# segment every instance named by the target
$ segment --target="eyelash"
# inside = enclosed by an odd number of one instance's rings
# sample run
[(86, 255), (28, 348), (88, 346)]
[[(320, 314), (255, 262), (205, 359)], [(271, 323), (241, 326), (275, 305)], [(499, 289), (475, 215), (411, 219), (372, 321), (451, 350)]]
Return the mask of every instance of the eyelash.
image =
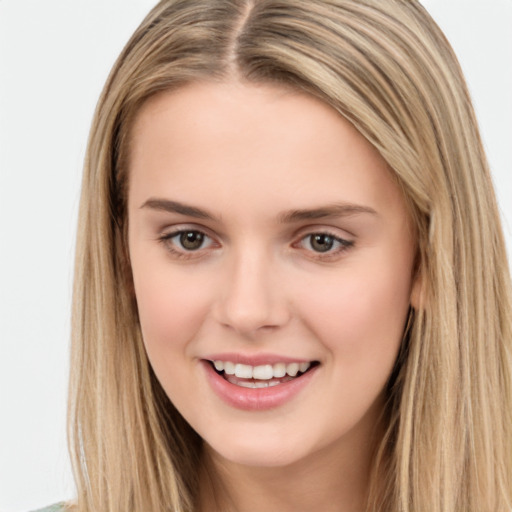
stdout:
[[(324, 252), (307, 249), (305, 250), (314, 254), (313, 258), (322, 261), (326, 261), (334, 259), (340, 256), (354, 246), (354, 241), (344, 239), (326, 230), (322, 230), (308, 233), (300, 238), (299, 241), (292, 244), (292, 247), (297, 248), (303, 247), (304, 243), (308, 240), (311, 247), (312, 238), (316, 236), (329, 238), (335, 246), (337, 243), (337, 249), (333, 251), (332, 247)], [(202, 251), (206, 249), (201, 246), (193, 250), (188, 250), (184, 248), (176, 249), (178, 242), (172, 242), (173, 238), (180, 237), (186, 234), (191, 234), (200, 235), (204, 240), (210, 240), (209, 246), (215, 245), (213, 239), (204, 232), (197, 229), (182, 229), (161, 235), (158, 239), (173, 256), (179, 259), (190, 259), (197, 258), (202, 256)]]
[(196, 250), (176, 249), (177, 244), (172, 242), (172, 239), (183, 235), (192, 233), (201, 235), (204, 239), (208, 239), (213, 242), (212, 238), (202, 231), (197, 229), (182, 229), (161, 235), (158, 239), (173, 256), (179, 259), (188, 259), (200, 257), (200, 251), (204, 248), (200, 247)]
[(333, 250), (330, 248), (324, 252), (319, 251), (315, 251), (312, 249), (305, 249), (315, 254), (314, 258), (323, 261), (328, 261), (338, 257), (354, 246), (354, 241), (344, 239), (327, 231), (310, 232), (304, 236), (297, 242), (293, 244), (294, 247), (301, 246), (306, 242), (311, 246), (313, 241), (313, 237), (325, 237), (330, 239), (333, 245), (337, 245), (337, 249)]

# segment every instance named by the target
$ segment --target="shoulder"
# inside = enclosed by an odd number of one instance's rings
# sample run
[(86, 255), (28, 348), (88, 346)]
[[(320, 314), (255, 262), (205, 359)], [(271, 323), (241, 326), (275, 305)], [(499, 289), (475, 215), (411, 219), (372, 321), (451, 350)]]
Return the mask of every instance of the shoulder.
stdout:
[(31, 512), (64, 512), (65, 510), (65, 503), (57, 503), (42, 509), (39, 509)]

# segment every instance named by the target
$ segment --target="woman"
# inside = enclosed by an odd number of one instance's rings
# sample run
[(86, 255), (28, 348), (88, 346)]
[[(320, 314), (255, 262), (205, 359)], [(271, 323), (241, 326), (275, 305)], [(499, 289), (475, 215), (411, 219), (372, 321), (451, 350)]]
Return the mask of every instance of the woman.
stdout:
[(417, 1), (283, 1), (167, 0), (156, 6), (130, 40), (114, 68), (100, 100), (91, 133), (83, 185), (77, 253), (69, 432), (78, 491), (73, 511), (168, 510), (176, 511), (289, 510), (505, 511), (511, 509), (511, 319), (510, 280), (494, 194), (469, 97), (457, 61), (441, 32)]

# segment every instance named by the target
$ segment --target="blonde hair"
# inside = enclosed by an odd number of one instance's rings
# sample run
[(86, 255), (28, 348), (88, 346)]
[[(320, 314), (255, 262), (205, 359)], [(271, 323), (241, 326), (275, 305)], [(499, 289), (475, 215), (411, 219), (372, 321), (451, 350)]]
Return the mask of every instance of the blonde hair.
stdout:
[(71, 387), (69, 403), (69, 437), (78, 495), (76, 509), (81, 512), (157, 511), (192, 512), (196, 505), (201, 441), (173, 407), (154, 376), (143, 348), (126, 246), (126, 200), (130, 125), (144, 101), (154, 94), (200, 80), (231, 80), (282, 83), (319, 97), (343, 115), (381, 152), (405, 194), (418, 235), (417, 273), (423, 289), (389, 387), (387, 431), (377, 450), (368, 509), (405, 512), (492, 512), (512, 509), (512, 410), (511, 353), (512, 331), (510, 277), (492, 184), (469, 95), (457, 59), (441, 31), (416, 0), (165, 0), (154, 8), (128, 42), (111, 73), (97, 107), (86, 157), (79, 219), (74, 300)]

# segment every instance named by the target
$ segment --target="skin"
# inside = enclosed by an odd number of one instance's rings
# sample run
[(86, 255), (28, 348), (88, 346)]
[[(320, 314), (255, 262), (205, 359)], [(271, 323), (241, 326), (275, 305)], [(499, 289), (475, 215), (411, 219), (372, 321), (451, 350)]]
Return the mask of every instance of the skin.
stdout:
[[(213, 497), (226, 509), (241, 511), (363, 511), (374, 444), (383, 407), (383, 390), (398, 353), (409, 306), (418, 285), (412, 280), (415, 244), (405, 202), (382, 157), (348, 122), (326, 104), (310, 96), (271, 85), (206, 82), (151, 97), (138, 114), (132, 130), (128, 207), (130, 257), (144, 343), (155, 373), (172, 402), (205, 441), (206, 460), (215, 483), (202, 479), (202, 511), (214, 510)], [(246, 354), (268, 353), (320, 362), (308, 385), (284, 405), (265, 411), (244, 411), (226, 404), (211, 390), (201, 362), (208, 354), (228, 352)], [(199, 231), (206, 235), (200, 249), (187, 251), (173, 233), (180, 230)], [(174, 201), (206, 211), (213, 218), (199, 218), (192, 212), (166, 211), (155, 200)], [(316, 210), (342, 204), (351, 206), (328, 216), (282, 218), (296, 210)], [(327, 234), (341, 240), (324, 253), (312, 244), (312, 233)]]

